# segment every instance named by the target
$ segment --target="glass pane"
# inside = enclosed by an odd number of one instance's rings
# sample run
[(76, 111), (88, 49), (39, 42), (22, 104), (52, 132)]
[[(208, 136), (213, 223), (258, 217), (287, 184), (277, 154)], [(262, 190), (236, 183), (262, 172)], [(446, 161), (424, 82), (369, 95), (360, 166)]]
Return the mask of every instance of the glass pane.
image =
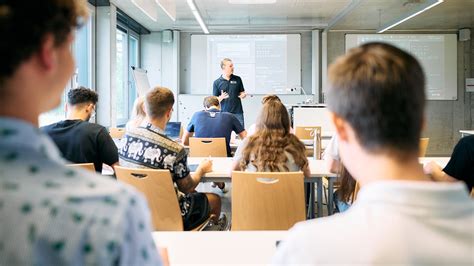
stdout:
[(73, 82), (73, 87), (82, 86), (91, 88), (91, 69), (90, 65), (92, 60), (91, 59), (91, 23), (91, 19), (90, 17), (88, 23), (76, 31), (76, 38), (74, 44), (74, 53), (76, 61), (76, 78)]
[(61, 99), (61, 103), (54, 109), (48, 112), (40, 114), (39, 119), (39, 125), (40, 127), (55, 123), (65, 119), (66, 117), (65, 107), (66, 97), (66, 91), (68, 91), (70, 86), (68, 86), (63, 94), (62, 93)]
[(133, 36), (130, 36), (129, 41), (129, 61), (128, 74), (130, 87), (129, 94), (129, 112), (131, 113), (133, 106), (133, 102), (134, 102), (137, 95), (136, 88), (131, 69), (131, 66), (138, 67), (139, 67), (138, 60), (139, 54), (138, 45), (139, 47), (138, 39)]
[(66, 118), (65, 106), (67, 93), (71, 88), (71, 84), (75, 87), (80, 86), (84, 86), (88, 88), (92, 88), (92, 78), (91, 76), (92, 68), (91, 64), (92, 60), (91, 46), (92, 48), (92, 15), (88, 20), (87, 24), (77, 30), (72, 48), (76, 63), (76, 68), (75, 75), (71, 77), (72, 81), (68, 83), (61, 97), (61, 103), (54, 109), (39, 116), (39, 127), (58, 122)]
[(120, 125), (126, 123), (128, 116), (128, 78), (128, 74), (127, 70), (128, 66), (127, 58), (128, 52), (127, 45), (128, 39), (127, 34), (117, 29), (117, 63), (116, 67), (117, 85), (117, 93), (116, 97), (117, 101), (116, 107), (117, 113), (117, 125)]

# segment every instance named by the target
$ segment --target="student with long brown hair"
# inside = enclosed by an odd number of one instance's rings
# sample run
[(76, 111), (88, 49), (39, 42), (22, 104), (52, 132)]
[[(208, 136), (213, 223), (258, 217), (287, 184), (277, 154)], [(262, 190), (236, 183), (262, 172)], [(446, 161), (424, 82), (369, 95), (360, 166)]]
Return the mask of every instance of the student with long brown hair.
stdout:
[(338, 136), (334, 135), (331, 139), (323, 154), (323, 158), (326, 162), (328, 170), (333, 173), (337, 173), (339, 176), (340, 185), (338, 189), (334, 192), (334, 201), (337, 212), (343, 212), (347, 210), (352, 204), (355, 199), (356, 187), (356, 182), (352, 175), (348, 172), (340, 158), (339, 151), (339, 143)]
[(307, 158), (305, 156), (305, 147), (296, 136), (290, 133), (290, 121), (288, 113), (284, 105), (278, 101), (272, 101), (263, 105), (261, 112), (257, 120), (257, 130), (255, 134), (246, 138), (236, 151), (234, 158), (233, 170), (241, 170), (263, 172), (278, 172), (303, 171), (305, 176), (309, 176), (310, 172)]

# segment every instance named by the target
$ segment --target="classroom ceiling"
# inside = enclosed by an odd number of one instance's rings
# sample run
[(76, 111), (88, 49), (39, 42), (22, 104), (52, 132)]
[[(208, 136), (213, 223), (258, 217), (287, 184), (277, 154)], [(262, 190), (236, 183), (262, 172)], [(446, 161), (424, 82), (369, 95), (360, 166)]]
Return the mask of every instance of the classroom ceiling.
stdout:
[[(372, 31), (392, 21), (411, 13), (429, 0), (278, 0), (273, 4), (230, 4), (228, 0), (194, 0), (211, 33), (234, 32), (250, 32), (281, 31), (324, 29), (330, 25), (330, 30), (362, 30)], [(393, 30), (457, 30), (461, 28), (474, 27), (474, 0), (445, 0), (443, 3), (393, 28)], [(165, 29), (175, 29), (185, 31), (201, 31), (185, 0), (167, 0), (176, 3), (176, 22), (172, 21), (153, 0), (151, 0), (156, 7), (154, 11), (158, 16), (158, 21), (154, 22), (149, 18), (129, 0), (110, 0), (115, 5), (151, 31), (159, 31)]]

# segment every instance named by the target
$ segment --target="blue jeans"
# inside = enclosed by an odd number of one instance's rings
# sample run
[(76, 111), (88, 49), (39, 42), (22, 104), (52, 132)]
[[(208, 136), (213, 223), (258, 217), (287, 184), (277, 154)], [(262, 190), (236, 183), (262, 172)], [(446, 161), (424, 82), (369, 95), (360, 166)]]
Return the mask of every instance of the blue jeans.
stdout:
[(242, 113), (238, 114), (234, 114), (244, 128), (245, 128), (244, 118), (244, 114)]

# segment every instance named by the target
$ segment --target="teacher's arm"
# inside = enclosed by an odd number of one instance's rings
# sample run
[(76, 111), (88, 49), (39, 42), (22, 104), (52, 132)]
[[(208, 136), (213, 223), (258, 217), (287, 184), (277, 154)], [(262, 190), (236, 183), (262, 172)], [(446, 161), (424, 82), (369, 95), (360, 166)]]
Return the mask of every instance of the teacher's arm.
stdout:
[(241, 99), (244, 99), (247, 95), (244, 88), (243, 83), (241, 78), (239, 76), (240, 80), (240, 85), (239, 92), (240, 92), (238, 97)]

